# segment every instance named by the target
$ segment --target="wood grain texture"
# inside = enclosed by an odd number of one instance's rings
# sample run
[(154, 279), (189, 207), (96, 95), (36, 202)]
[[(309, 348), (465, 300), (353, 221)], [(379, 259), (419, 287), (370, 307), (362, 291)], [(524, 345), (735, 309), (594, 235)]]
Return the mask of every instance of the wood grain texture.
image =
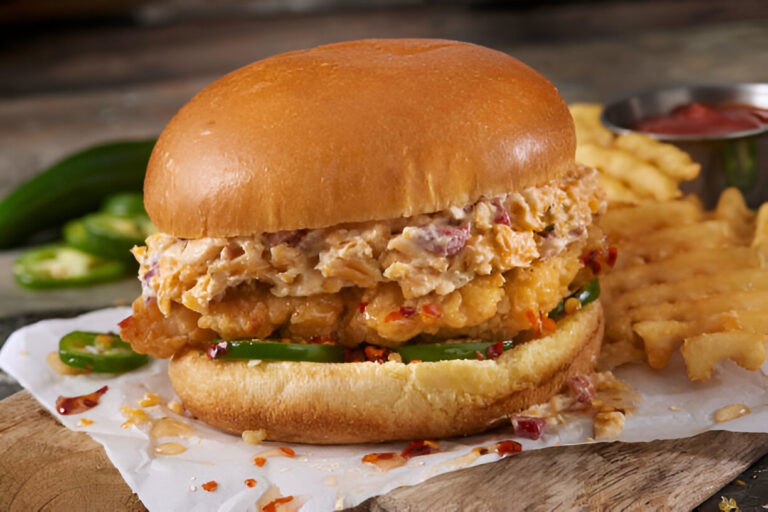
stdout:
[[(709, 432), (692, 438), (648, 443), (608, 443), (546, 449), (522, 453), (494, 463), (441, 475), (417, 486), (398, 488), (385, 495), (373, 498), (353, 509), (358, 512), (527, 510), (532, 511), (576, 510), (580, 511), (687, 510), (697, 505), (768, 451), (768, 434), (742, 434), (726, 432)], [(117, 511), (142, 511), (146, 510), (108, 460), (102, 447), (83, 433), (69, 431), (38, 404), (25, 390), (0, 402), (0, 459), (4, 462), (0, 476), (0, 510), (15, 511), (42, 510)]]

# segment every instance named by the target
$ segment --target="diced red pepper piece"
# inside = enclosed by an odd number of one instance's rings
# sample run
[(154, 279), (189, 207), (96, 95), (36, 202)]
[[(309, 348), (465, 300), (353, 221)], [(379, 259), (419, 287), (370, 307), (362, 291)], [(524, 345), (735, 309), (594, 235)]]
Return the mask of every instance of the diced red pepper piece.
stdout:
[(495, 359), (502, 355), (504, 346), (502, 341), (500, 341), (490, 346), (486, 350), (486, 354), (488, 359)]
[(595, 397), (596, 392), (593, 383), (587, 376), (578, 375), (569, 378), (566, 382), (569, 388), (571, 395), (579, 402), (586, 404), (590, 404)]
[(494, 199), (493, 202), (494, 206), (497, 208), (497, 212), (493, 222), (496, 224), (502, 224), (507, 226), (511, 225), (510, 219), (508, 213), (504, 207), (499, 199)]
[(546, 419), (537, 417), (527, 416), (513, 416), (511, 419), (515, 434), (521, 437), (536, 440), (540, 438), (546, 426)]
[(225, 355), (228, 353), (228, 341), (222, 341), (217, 343), (213, 343), (209, 345), (206, 351), (207, 357), (212, 360)]

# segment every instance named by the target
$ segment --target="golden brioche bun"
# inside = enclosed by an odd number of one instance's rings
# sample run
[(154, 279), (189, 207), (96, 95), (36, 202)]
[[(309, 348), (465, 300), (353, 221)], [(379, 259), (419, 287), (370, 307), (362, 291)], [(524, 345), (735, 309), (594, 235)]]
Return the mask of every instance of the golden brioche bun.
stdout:
[(574, 375), (592, 373), (604, 332), (602, 306), (597, 302), (562, 320), (554, 334), (516, 346), (495, 360), (458, 360), (404, 364), (396, 362), (330, 363), (262, 362), (254, 366), (245, 361), (211, 361), (201, 350), (182, 350), (170, 361), (169, 374), (174, 387), (188, 410), (203, 421), (224, 430), (239, 434), (245, 430), (266, 429), (269, 440), (322, 444), (376, 442), (392, 440), (441, 438), (480, 432), (498, 423), (510, 414), (548, 399), (562, 388), (568, 378)]
[(401, 217), (466, 205), (485, 195), (497, 195), (544, 183), (562, 175), (574, 164), (575, 132), (569, 110), (553, 85), (529, 67), (504, 53), (463, 42), (421, 39), (386, 39), (345, 42), (277, 55), (232, 72), (205, 88), (178, 112), (160, 136), (149, 163), (145, 184), (145, 205), (150, 216), (160, 231), (184, 238), (227, 237)]

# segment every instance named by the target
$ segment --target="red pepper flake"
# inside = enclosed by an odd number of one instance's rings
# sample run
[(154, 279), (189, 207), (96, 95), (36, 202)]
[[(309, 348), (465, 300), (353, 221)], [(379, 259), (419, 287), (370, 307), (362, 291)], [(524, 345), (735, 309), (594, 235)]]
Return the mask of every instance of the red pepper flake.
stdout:
[(430, 325), (434, 323), (436, 319), (440, 318), (442, 316), (442, 312), (439, 306), (430, 303), (422, 306), (420, 314), (421, 319), (424, 324)]
[(522, 448), (521, 444), (515, 441), (510, 440), (506, 440), (498, 443), (496, 447), (496, 452), (501, 456), (508, 455), (521, 452)]
[(378, 347), (369, 345), (364, 348), (365, 357), (368, 361), (375, 362), (380, 364), (385, 362), (387, 359), (390, 351), (383, 347)]
[(360, 302), (358, 305), (358, 309), (360, 313), (360, 314), (364, 314), (367, 306), (370, 303), (368, 302)]
[(494, 199), (492, 203), (497, 209), (497, 213), (494, 219), (494, 223), (509, 226), (511, 225), (510, 219), (508, 213), (504, 207), (499, 199)]
[(277, 498), (266, 505), (262, 508), (262, 512), (276, 512), (277, 505), (290, 502), (295, 498), (291, 495), (289, 496)]
[(207, 357), (212, 360), (221, 357), (225, 356), (228, 352), (228, 341), (222, 341), (217, 343), (213, 343), (209, 345), (206, 351)]
[(295, 453), (294, 450), (288, 447), (279, 447), (279, 450), (285, 454), (286, 456), (291, 458), (295, 457)]
[(109, 389), (106, 385), (91, 393), (73, 397), (69, 397), (59, 396), (56, 401), (56, 409), (59, 414), (64, 415), (78, 414), (86, 411), (98, 405), (100, 397)]
[(546, 425), (546, 419), (537, 417), (527, 416), (512, 416), (511, 421), (516, 435), (529, 439), (536, 440), (540, 438)]
[(432, 440), (417, 440), (412, 442), (399, 454), (406, 459), (414, 457), (432, 454), (440, 451), (438, 443)]
[(365, 362), (366, 358), (364, 351), (361, 349), (356, 349), (344, 348), (344, 362)]
[(591, 270), (593, 274), (597, 275), (602, 271), (603, 265), (608, 265), (609, 267), (613, 267), (617, 261), (618, 251), (616, 247), (611, 246), (609, 247), (602, 247), (590, 251), (584, 256), (580, 257), (580, 262)]
[(266, 459), (263, 457), (257, 457), (259, 456), (253, 458), (253, 464), (259, 467), (263, 467), (266, 463)]
[(486, 352), (488, 359), (495, 359), (499, 357), (503, 352), (503, 342), (500, 341), (494, 344), (487, 347)]
[(202, 483), (202, 487), (205, 491), (209, 492), (213, 492), (216, 491), (218, 487), (218, 483), (215, 481), (210, 481), (203, 484)]
[(255, 479), (251, 478), (244, 480), (244, 483), (247, 487), (252, 488), (257, 484), (257, 481)]
[(406, 306), (402, 306), (396, 311), (389, 313), (385, 318), (384, 322), (389, 322), (396, 321), (413, 317), (416, 313), (416, 309), (412, 307)]
[(368, 345), (364, 348), (364, 352), (367, 360), (373, 362), (382, 363), (386, 361), (389, 354), (389, 350), (383, 347), (377, 347)]
[(566, 382), (569, 388), (571, 395), (579, 402), (590, 405), (596, 394), (594, 386), (592, 382), (588, 377), (581, 375), (577, 375), (569, 378)]
[(480, 360), (484, 360), (485, 358), (485, 357), (482, 352), (481, 352), (478, 350), (476, 350), (475, 353), (477, 359)]
[(327, 344), (336, 345), (332, 334), (328, 334), (326, 335), (312, 336), (308, 341), (309, 344)]

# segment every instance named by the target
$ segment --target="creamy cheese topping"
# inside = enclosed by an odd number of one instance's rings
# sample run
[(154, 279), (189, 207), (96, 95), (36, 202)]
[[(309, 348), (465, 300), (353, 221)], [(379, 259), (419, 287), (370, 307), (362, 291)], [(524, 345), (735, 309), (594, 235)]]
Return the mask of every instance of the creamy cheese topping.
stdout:
[(597, 181), (597, 171), (587, 168), (577, 168), (564, 178), (546, 185), (491, 198), (484, 198), (471, 205), (413, 217), (342, 225), (319, 229), (257, 234), (252, 236), (187, 240), (160, 233), (147, 238), (146, 246), (134, 248), (133, 252), (140, 264), (139, 274), (145, 297), (155, 297), (162, 313), (169, 316), (172, 300), (198, 312), (207, 312), (209, 304), (222, 298), (227, 291), (247, 282), (256, 281), (269, 285), (269, 292), (278, 297), (303, 297), (324, 293), (335, 293), (347, 287), (373, 288), (383, 282), (397, 282), (405, 299), (413, 299), (432, 293), (446, 296), (479, 276), (499, 274), (559, 255), (573, 242), (585, 240), (593, 215), (604, 211), (605, 203)]

